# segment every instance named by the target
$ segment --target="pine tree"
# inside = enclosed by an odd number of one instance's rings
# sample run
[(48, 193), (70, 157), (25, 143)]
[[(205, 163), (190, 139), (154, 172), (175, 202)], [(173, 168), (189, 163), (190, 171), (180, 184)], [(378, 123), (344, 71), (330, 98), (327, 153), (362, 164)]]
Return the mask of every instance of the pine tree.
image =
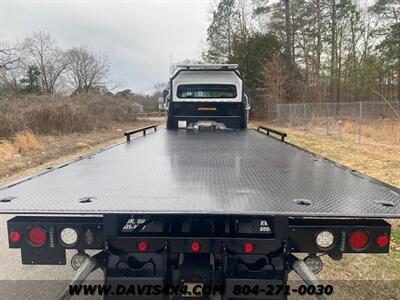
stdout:
[(212, 21), (207, 31), (207, 41), (209, 48), (207, 52), (205, 53), (204, 58), (207, 62), (214, 63), (226, 63), (232, 55), (232, 46), (235, 27), (235, 20), (238, 14), (235, 8), (235, 0), (221, 0), (218, 5), (217, 9), (213, 12)]
[(372, 11), (381, 18), (385, 20), (385, 24), (379, 30), (379, 34), (384, 36), (383, 41), (379, 44), (378, 49), (380, 52), (381, 56), (385, 58), (385, 62), (387, 66), (393, 70), (393, 72), (397, 74), (397, 97), (400, 101), (400, 5), (398, 0), (378, 0), (376, 4), (371, 7)]
[(41, 91), (39, 83), (39, 77), (41, 73), (40, 74), (39, 68), (35, 65), (29, 65), (25, 76), (26, 77), (21, 80), (21, 83), (25, 83), (26, 85), (23, 91), (30, 94), (33, 93), (38, 93)]

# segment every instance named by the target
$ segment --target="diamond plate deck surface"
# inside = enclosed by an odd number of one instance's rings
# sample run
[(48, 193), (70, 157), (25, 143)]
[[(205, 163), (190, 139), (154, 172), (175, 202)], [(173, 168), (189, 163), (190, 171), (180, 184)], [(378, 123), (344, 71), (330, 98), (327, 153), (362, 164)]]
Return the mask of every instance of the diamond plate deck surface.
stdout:
[[(0, 189), (0, 206), (0, 213), (32, 213), (95, 214), (144, 212), (149, 213), (181, 213), (216, 214), (312, 216), (352, 217), (400, 217), (400, 197), (399, 190), (335, 165), (331, 162), (252, 130), (215, 132), (193, 132), (160, 130), (155, 133), (132, 140), (129, 144), (123, 143), (107, 150), (66, 165), (12, 186)], [(92, 197), (93, 202), (81, 203), (80, 198)], [(1, 199), (7, 198), (11, 197), (11, 201), (3, 203)], [(310, 205), (302, 205), (297, 202), (308, 202)]]

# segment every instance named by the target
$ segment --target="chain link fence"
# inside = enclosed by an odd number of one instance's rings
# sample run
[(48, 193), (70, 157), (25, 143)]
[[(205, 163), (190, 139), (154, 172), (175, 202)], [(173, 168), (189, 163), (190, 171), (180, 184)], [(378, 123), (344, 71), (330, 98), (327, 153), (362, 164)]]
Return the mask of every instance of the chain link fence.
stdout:
[(327, 135), (350, 139), (359, 142), (367, 139), (392, 144), (400, 144), (400, 101), (387, 103), (381, 102), (320, 103), (303, 103), (281, 104), (268, 104), (257, 111), (264, 113), (262, 118), (274, 123), (276, 126), (294, 128), (322, 133)]

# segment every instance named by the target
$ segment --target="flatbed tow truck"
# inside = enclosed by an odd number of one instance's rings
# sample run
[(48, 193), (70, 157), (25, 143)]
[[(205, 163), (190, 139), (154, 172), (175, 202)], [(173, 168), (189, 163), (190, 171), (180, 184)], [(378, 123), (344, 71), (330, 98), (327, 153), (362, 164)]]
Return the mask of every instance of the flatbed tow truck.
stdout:
[[(8, 221), (9, 248), (20, 249), (23, 264), (66, 265), (66, 250), (76, 251), (71, 263), (77, 272), (71, 284), (81, 284), (94, 269), (102, 268), (106, 284), (113, 286), (120, 284), (157, 287), (150, 293), (128, 295), (135, 299), (286, 299), (291, 292), (286, 287), (289, 272), (294, 270), (305, 282), (305, 292), (321, 299), (327, 298), (332, 292), (324, 286), (321, 293), (315, 274), (323, 267), (319, 255), (327, 255), (339, 261), (345, 253), (388, 253), (392, 226), (383, 219), (400, 218), (400, 190), (286, 142), (284, 133), (265, 127), (255, 130), (247, 129), (248, 99), (243, 89), (242, 79), (236, 65), (192, 65), (180, 67), (170, 79), (164, 103), (168, 113), (166, 130), (155, 125), (126, 132), (126, 141), (51, 168), (0, 188), (0, 213), (18, 215)], [(84, 252), (90, 249), (99, 250), (91, 258)], [(59, 295), (62, 300), (70, 298), (67, 289)], [(143, 132), (143, 136), (131, 139), (132, 134)], [(215, 293), (207, 292), (206, 287), (217, 289)], [(103, 296), (108, 299), (119, 297), (114, 294)], [(305, 259), (297, 258), (298, 254), (307, 255)]]

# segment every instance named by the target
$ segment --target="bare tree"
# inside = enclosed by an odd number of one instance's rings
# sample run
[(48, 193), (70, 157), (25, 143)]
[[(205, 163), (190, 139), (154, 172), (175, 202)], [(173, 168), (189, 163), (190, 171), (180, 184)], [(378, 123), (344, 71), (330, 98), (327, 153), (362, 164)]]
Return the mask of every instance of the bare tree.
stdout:
[(20, 45), (16, 44), (12, 46), (8, 46), (6, 45), (0, 46), (0, 69), (7, 70), (9, 70), (13, 68), (17, 62), (21, 61), (20, 48), (21, 50)]
[(264, 98), (267, 102), (278, 103), (284, 102), (287, 96), (287, 92), (285, 86), (289, 77), (288, 75), (287, 62), (283, 61), (279, 56), (274, 56), (272, 60), (265, 65), (263, 72), (263, 77), (264, 81), (263, 85), (259, 88), (257, 90)]
[(16, 95), (20, 92), (22, 88), (21, 81), (20, 81), (24, 74), (25, 69), (23, 63), (20, 61), (15, 64), (13, 64), (13, 67), (7, 70), (3, 69), (2, 71), (0, 68), (0, 96), (11, 96)]
[(66, 80), (73, 88), (75, 93), (86, 93), (90, 92), (92, 88), (98, 85), (104, 85), (109, 73), (110, 63), (108, 56), (92, 52), (85, 47), (80, 47), (78, 48), (72, 48), (66, 52), (66, 56), (68, 64), (66, 75)]
[(5, 43), (0, 46), (0, 95), (13, 95), (17, 94), (20, 88), (20, 78), (24, 71), (23, 56), (22, 54), (23, 48), (21, 44), (17, 42), (10, 44), (5, 44)]
[(67, 62), (64, 53), (57, 47), (56, 42), (49, 34), (41, 32), (35, 32), (29, 37), (25, 39), (25, 48), (33, 61), (33, 63), (40, 69), (40, 81), (43, 92), (51, 94), (55, 92), (55, 89), (60, 78), (67, 66)]

